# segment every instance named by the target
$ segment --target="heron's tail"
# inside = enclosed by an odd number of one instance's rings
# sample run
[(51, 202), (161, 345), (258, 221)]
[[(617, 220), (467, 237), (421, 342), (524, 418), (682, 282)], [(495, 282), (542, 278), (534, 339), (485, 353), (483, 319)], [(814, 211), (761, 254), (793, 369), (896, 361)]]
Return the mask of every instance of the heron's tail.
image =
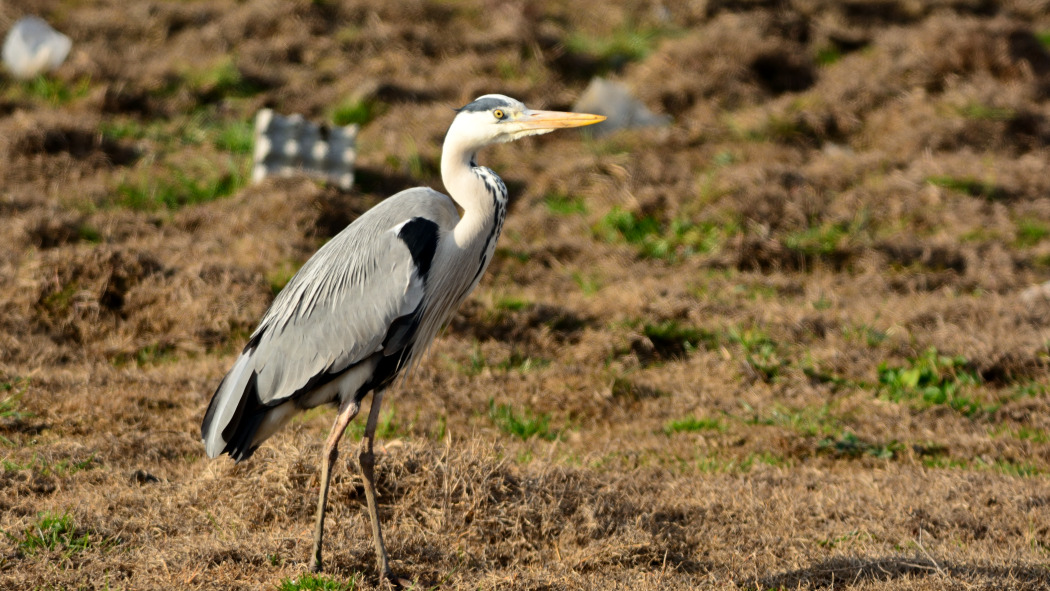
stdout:
[(259, 426), (271, 409), (261, 403), (256, 382), (256, 374), (251, 362), (252, 349), (246, 349), (220, 384), (213, 396), (202, 423), (201, 432), (207, 455), (213, 458), (227, 452), (234, 460), (241, 461), (249, 458), (261, 441), (255, 441)]

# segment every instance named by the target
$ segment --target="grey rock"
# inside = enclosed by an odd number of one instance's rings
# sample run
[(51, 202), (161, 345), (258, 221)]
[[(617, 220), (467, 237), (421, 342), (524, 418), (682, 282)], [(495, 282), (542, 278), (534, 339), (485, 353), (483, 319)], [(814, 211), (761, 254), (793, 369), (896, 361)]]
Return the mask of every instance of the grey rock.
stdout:
[(17, 78), (28, 79), (56, 68), (64, 62), (69, 53), (72, 43), (69, 37), (55, 30), (43, 19), (33, 16), (26, 16), (16, 22), (6, 36), (2, 50), (2, 58), (7, 69)]
[(628, 88), (622, 84), (595, 76), (573, 107), (573, 111), (604, 115), (607, 119), (588, 128), (596, 135), (604, 135), (620, 129), (669, 125), (671, 120), (670, 116), (655, 114), (642, 103), (632, 96)]

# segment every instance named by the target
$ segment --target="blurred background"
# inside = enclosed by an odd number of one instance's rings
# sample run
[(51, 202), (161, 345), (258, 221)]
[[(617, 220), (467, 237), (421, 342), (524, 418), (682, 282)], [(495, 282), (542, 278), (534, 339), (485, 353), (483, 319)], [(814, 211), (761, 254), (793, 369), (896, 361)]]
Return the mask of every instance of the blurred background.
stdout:
[[(312, 411), (273, 438), (247, 464), (205, 460), (198, 429), (208, 399), (276, 293), (318, 247), (367, 209), (398, 190), (424, 184), (441, 190), (439, 148), (455, 109), (486, 93), (508, 94), (534, 108), (600, 111), (626, 105), (620, 130), (554, 134), (490, 148), (478, 157), (507, 181), (512, 205), (495, 260), (480, 286), (409, 379), (386, 399), (381, 425), (380, 504), (394, 568), (428, 588), (925, 589), (960, 588), (1046, 589), (1050, 574), (1050, 331), (1050, 3), (1039, 0), (510, 1), (209, 0), (132, 2), (56, 0), (0, 4), (0, 28), (6, 36), (23, 16), (38, 16), (70, 41), (65, 58), (34, 71), (7, 66), (0, 77), (0, 585), (13, 589), (267, 588), (368, 589), (377, 584), (355, 455), (343, 453), (329, 505), (328, 574), (305, 577), (320, 446), (334, 413)], [(332, 127), (356, 126), (352, 188), (302, 174), (252, 181), (255, 117), (262, 108)]]

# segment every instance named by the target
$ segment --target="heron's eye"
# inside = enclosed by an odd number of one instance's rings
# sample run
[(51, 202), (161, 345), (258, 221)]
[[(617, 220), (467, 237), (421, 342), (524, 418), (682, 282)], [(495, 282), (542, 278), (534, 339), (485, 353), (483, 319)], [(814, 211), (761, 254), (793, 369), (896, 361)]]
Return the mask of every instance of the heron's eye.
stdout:
[(503, 110), (499, 109), (495, 109), (493, 112), (494, 117), (499, 120), (502, 120), (506, 118), (506, 114)]

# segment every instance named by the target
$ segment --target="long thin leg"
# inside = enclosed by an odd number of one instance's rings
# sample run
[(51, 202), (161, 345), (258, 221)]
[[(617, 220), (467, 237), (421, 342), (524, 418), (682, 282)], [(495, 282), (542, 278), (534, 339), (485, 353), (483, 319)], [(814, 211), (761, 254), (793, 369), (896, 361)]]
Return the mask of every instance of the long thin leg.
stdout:
[(321, 471), (321, 487), (318, 500), (314, 534), (314, 542), (311, 563), (311, 571), (320, 573), (322, 566), (322, 547), (324, 528), (324, 520), (332, 470), (338, 456), (338, 445), (349, 422), (356, 416), (360, 407), (359, 402), (351, 398), (341, 404), (331, 431), (326, 441), (322, 458)]
[(378, 420), (383, 394), (382, 388), (372, 392), (372, 400), (363, 439), (359, 459), (362, 473), (364, 480), (366, 496), (376, 550), (378, 567), (382, 577), (389, 581), (396, 587), (400, 587), (400, 581), (394, 577), (389, 562), (382, 536), (376, 501), (374, 478), (375, 459), (374, 454), (374, 435)]

